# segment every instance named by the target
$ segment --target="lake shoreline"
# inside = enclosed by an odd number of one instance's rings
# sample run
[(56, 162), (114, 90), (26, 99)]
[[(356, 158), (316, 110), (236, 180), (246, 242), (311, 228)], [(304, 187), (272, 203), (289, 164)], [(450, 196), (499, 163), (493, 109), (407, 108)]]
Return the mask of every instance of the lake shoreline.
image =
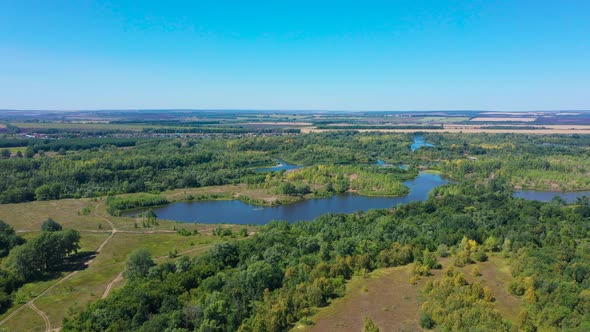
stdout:
[[(265, 224), (272, 220), (285, 220), (291, 222), (314, 219), (321, 214), (330, 213), (352, 213), (359, 210), (365, 210), (386, 208), (415, 201), (422, 201), (426, 200), (430, 191), (434, 188), (449, 182), (438, 174), (421, 173), (414, 179), (404, 182), (409, 189), (408, 194), (396, 196), (368, 196), (361, 193), (349, 191), (342, 193), (335, 193), (329, 197), (310, 197), (300, 198), (290, 203), (271, 206), (267, 205), (257, 205), (237, 199), (240, 196), (230, 199), (223, 197), (215, 200), (201, 201), (177, 201), (158, 208), (151, 208), (160, 219), (181, 222), (207, 224), (253, 224), (260, 225)], [(123, 216), (133, 217), (132, 213), (122, 213)], [(134, 214), (147, 209), (133, 210)]]

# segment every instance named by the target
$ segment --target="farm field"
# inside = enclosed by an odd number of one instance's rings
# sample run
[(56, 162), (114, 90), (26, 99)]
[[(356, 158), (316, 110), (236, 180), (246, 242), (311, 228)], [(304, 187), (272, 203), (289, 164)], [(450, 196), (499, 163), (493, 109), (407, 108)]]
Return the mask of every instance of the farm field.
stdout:
[(537, 118), (535, 117), (477, 117), (470, 119), (470, 121), (475, 122), (533, 122), (537, 120)]
[[(445, 124), (443, 129), (424, 128), (419, 130), (415, 129), (358, 129), (355, 131), (364, 132), (384, 132), (413, 133), (417, 131), (432, 133), (470, 133), (474, 134), (481, 133), (507, 133), (530, 134), (538, 135), (557, 134), (582, 134), (586, 135), (590, 134), (590, 126), (586, 126), (574, 125), (570, 126), (566, 125), (541, 125), (542, 129), (516, 129), (511, 127), (506, 129), (499, 127), (494, 129), (482, 128), (482, 125)], [(313, 127), (301, 127), (301, 133), (316, 133), (333, 131), (330, 129), (317, 129)]]
[(156, 128), (161, 126), (147, 125), (121, 124), (105, 123), (89, 123), (67, 122), (15, 122), (11, 124), (20, 128), (27, 129), (71, 129), (94, 130), (107, 130), (105, 129), (121, 130), (140, 131), (145, 128)]

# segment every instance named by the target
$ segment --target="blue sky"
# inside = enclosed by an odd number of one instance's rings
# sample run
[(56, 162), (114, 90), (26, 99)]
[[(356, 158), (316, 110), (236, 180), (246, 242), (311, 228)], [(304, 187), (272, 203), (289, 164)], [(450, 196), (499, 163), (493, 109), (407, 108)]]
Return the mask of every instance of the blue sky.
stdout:
[(442, 1), (152, 1), (53, 1), (0, 0), (0, 109), (128, 109), (151, 108), (233, 109), (421, 110), (460, 109), (518, 110), (590, 109), (590, 1)]

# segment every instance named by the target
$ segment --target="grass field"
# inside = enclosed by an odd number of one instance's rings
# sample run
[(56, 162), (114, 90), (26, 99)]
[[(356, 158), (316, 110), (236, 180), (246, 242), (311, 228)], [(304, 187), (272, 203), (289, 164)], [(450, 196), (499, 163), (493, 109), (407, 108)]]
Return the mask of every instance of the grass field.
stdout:
[[(422, 301), (420, 291), (428, 280), (437, 279), (442, 276), (442, 270), (433, 270), (433, 276), (421, 278), (415, 286), (409, 282), (412, 266), (405, 266), (375, 270), (365, 277), (355, 276), (347, 285), (346, 295), (333, 301), (329, 306), (319, 309), (318, 313), (310, 318), (316, 324), (312, 326), (297, 325), (292, 331), (322, 332), (327, 331), (362, 331), (365, 317), (369, 317), (379, 326), (382, 331), (422, 331), (418, 323), (419, 311)], [(510, 270), (505, 259), (498, 256), (492, 256), (489, 261), (459, 268), (469, 282), (480, 281), (491, 290), (495, 300), (494, 304), (505, 319), (515, 322), (521, 308), (519, 299), (508, 293), (508, 286), (511, 280)], [(479, 267), (481, 276), (477, 277), (472, 276), (471, 271), (475, 265)], [(441, 259), (444, 268), (451, 264), (451, 259)]]
[[(42, 222), (50, 217), (57, 221), (64, 227), (73, 228), (79, 230), (98, 230), (98, 224), (104, 224), (104, 229), (110, 229), (109, 225), (103, 220), (96, 216), (93, 212), (98, 202), (94, 202), (86, 199), (66, 199), (57, 201), (37, 201), (24, 203), (0, 205), (0, 218), (11, 225), (18, 232), (23, 232), (38, 231)], [(83, 215), (81, 211), (86, 207), (91, 208), (91, 213), (87, 215)]]
[(5, 325), (0, 326), (0, 331), (5, 332), (15, 331), (24, 332), (41, 332), (45, 331), (45, 325), (44, 321), (41, 316), (40, 316), (29, 307), (25, 307), (24, 309), (19, 312), (4, 324)]
[(50, 318), (52, 327), (60, 326), (64, 316), (70, 311), (78, 311), (82, 309), (89, 303), (100, 299), (108, 283), (116, 277), (124, 268), (125, 261), (128, 254), (135, 249), (142, 247), (147, 248), (154, 257), (167, 256), (171, 249), (176, 249), (180, 252), (192, 249), (201, 249), (201, 252), (211, 247), (212, 243), (219, 242), (220, 238), (203, 235), (185, 237), (174, 234), (134, 234), (116, 233), (110, 242), (89, 267), (63, 282), (35, 302), (38, 308), (46, 313)]
[(25, 146), (23, 147), (10, 147), (0, 148), (0, 150), (4, 150), (5, 149), (9, 150), (12, 156), (15, 156), (18, 151), (22, 151), (20, 152), (24, 155), (25, 152), (27, 147)]
[(328, 307), (320, 309), (318, 313), (310, 319), (316, 323), (312, 327), (297, 326), (293, 331), (356, 331), (362, 331), (364, 318), (369, 317), (384, 331), (412, 331), (419, 330), (417, 321), (420, 302), (419, 297), (418, 287), (412, 285), (408, 282), (410, 275), (411, 267), (409, 266), (381, 269), (372, 272), (366, 278), (355, 277), (348, 283), (345, 297), (334, 300)]
[[(113, 284), (113, 290), (124, 285), (124, 279), (113, 282), (123, 270), (127, 254), (138, 248), (147, 248), (158, 264), (176, 258), (169, 258), (170, 251), (176, 250), (179, 255), (197, 256), (212, 247), (215, 243), (228, 240), (223, 238), (211, 235), (214, 225), (187, 224), (161, 220), (158, 226), (147, 229), (134, 227), (134, 218), (114, 217), (107, 214), (104, 201), (88, 199), (69, 199), (56, 201), (39, 201), (26, 203), (0, 205), (0, 218), (15, 228), (24, 238), (31, 239), (39, 234), (42, 222), (50, 216), (64, 227), (77, 229), (81, 232), (80, 253), (88, 255), (91, 262), (86, 268), (72, 273), (65, 272), (46, 280), (29, 283), (17, 291), (13, 307), (0, 316), (0, 321), (27, 302), (33, 300), (36, 307), (48, 316), (52, 328), (60, 327), (64, 317), (70, 312), (80, 310), (90, 303), (101, 298), (109, 284)], [(40, 315), (26, 305), (0, 326), (0, 331), (4, 328), (10, 331), (44, 331), (45, 324)], [(190, 231), (197, 229), (200, 234), (189, 236), (181, 236), (173, 229), (182, 227)], [(100, 253), (92, 255), (101, 245), (104, 245)], [(230, 226), (236, 231), (245, 226)], [(106, 241), (114, 227), (117, 231)], [(90, 208), (86, 215), (82, 212), (85, 207)], [(172, 196), (179, 193), (170, 192)], [(254, 228), (248, 227), (251, 233)]]
[(508, 287), (512, 279), (510, 268), (507, 261), (499, 256), (493, 254), (487, 262), (477, 264), (482, 277), (474, 277), (471, 272), (473, 265), (467, 266), (461, 269), (469, 283), (480, 281), (486, 286), (490, 288), (495, 299), (495, 305), (503, 317), (511, 322), (515, 323), (518, 315), (521, 309), (521, 304), (518, 298), (509, 293)]

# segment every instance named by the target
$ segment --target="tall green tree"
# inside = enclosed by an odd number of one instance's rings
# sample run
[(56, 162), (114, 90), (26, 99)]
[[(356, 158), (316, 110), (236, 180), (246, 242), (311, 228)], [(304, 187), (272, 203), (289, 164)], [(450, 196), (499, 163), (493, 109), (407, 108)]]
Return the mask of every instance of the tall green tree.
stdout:
[(24, 239), (16, 234), (13, 228), (2, 220), (0, 220), (0, 257), (5, 257), (14, 246), (20, 245), (24, 243)]
[(141, 248), (136, 250), (129, 254), (126, 264), (125, 274), (124, 272), (125, 277), (131, 280), (139, 279), (144, 277), (148, 274), (150, 267), (154, 266), (154, 262), (150, 253), (147, 249)]

